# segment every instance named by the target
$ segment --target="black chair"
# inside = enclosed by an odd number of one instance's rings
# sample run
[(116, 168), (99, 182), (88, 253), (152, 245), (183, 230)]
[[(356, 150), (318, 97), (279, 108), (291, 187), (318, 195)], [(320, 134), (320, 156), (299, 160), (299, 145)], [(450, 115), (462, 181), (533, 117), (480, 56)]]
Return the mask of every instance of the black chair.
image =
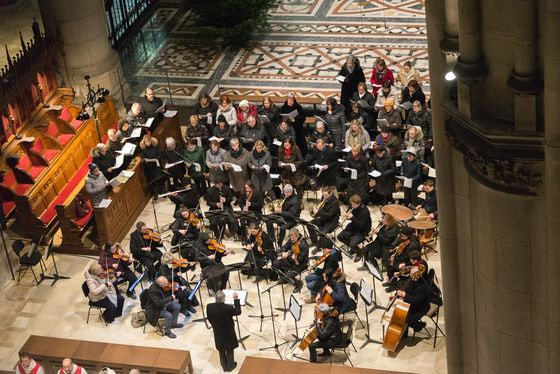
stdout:
[[(18, 257), (20, 266), (18, 270), (18, 284), (22, 277), (26, 274), (28, 270), (31, 270), (37, 286), (39, 281), (34, 271), (34, 267), (39, 264), (41, 268), (41, 273), (43, 273), (43, 267), (42, 258), (40, 253), (37, 249), (37, 244), (30, 254), (21, 255), (21, 253), (25, 247), (25, 243), (21, 240), (15, 240), (12, 245), (12, 249)], [(23, 275), (21, 274), (24, 269)]]
[(357, 282), (353, 282), (350, 286), (350, 291), (353, 296), (355, 303), (355, 307), (345, 313), (355, 313), (356, 316), (362, 327), (363, 329), (365, 326), (361, 320), (358, 313), (357, 314), (357, 309), (358, 305), (360, 288), (359, 284)]
[[(161, 319), (156, 323), (153, 323), (146, 318), (147, 323), (143, 325), (143, 333), (147, 332), (146, 331), (146, 325), (149, 324), (155, 328), (155, 332), (159, 335), (164, 336), (163, 329), (162, 325), (159, 323)], [(143, 289), (140, 294), (139, 297), (141, 309), (145, 312), (145, 308), (147, 304), (148, 298), (148, 289)], [(164, 318), (163, 321), (165, 321)]]
[(91, 310), (94, 309), (98, 310), (100, 318), (105, 322), (105, 326), (107, 323), (103, 317), (104, 308), (100, 307), (101, 306), (92, 305), (92, 301), (89, 297), (89, 293), (90, 291), (86, 281), (84, 281), (81, 286), (82, 291), (84, 295), (88, 300), (88, 305), (89, 305), (87, 317), (86, 324), (89, 324), (89, 321)]
[[(431, 268), (426, 276), (426, 280), (430, 286), (432, 290), (432, 294), (430, 298), (430, 307), (424, 316), (428, 317), (432, 322), (434, 324), (435, 330), (433, 337), (434, 338), (433, 345), (434, 350), (437, 342), (438, 330), (443, 336), (447, 336), (443, 331), (439, 325), (439, 311), (441, 306), (443, 306), (443, 302), (439, 288), (436, 283), (435, 270)], [(425, 327), (424, 329), (430, 338), (432, 337), (431, 333)], [(415, 334), (414, 332), (413, 337), (414, 339)]]
[[(347, 350), (350, 344), (352, 344), (353, 326), (353, 320), (348, 320), (341, 322), (341, 329), (344, 337), (341, 343), (335, 347), (331, 347), (332, 351), (340, 350), (344, 353), (346, 358), (350, 363), (351, 366), (354, 367), (351, 361)], [(330, 363), (331, 365), (333, 357), (331, 354)]]

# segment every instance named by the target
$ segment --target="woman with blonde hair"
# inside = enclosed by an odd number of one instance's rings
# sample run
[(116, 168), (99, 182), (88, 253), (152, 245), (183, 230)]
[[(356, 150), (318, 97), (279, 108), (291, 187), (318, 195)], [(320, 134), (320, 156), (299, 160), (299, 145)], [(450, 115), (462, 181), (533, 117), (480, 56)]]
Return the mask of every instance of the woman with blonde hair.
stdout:
[(271, 156), (262, 140), (257, 140), (249, 156), (247, 165), (250, 172), (251, 179), (257, 191), (263, 196), (270, 194), (273, 186), (270, 175), (270, 171), (272, 162)]
[(208, 136), (208, 130), (206, 126), (200, 123), (198, 116), (193, 114), (189, 118), (189, 123), (186, 128), (185, 139), (195, 139), (198, 145), (202, 147), (207, 142)]
[(345, 134), (345, 147), (351, 147), (357, 146), (361, 148), (364, 153), (370, 148), (371, 144), (371, 140), (368, 132), (364, 128), (360, 122), (360, 121), (356, 119), (351, 121), (350, 127)]
[(91, 262), (84, 274), (88, 290), (88, 296), (91, 306), (96, 306), (105, 309), (102, 315), (102, 317), (106, 323), (112, 323), (114, 319), (122, 316), (122, 311), (124, 302), (124, 298), (118, 291), (116, 287), (112, 284), (106, 271), (103, 271), (102, 267), (97, 263)]
[[(242, 147), (238, 138), (232, 138), (230, 141), (230, 149), (224, 154), (224, 168), (227, 172), (232, 190), (237, 197), (244, 191), (245, 183), (247, 179), (247, 164), (249, 157), (249, 152)], [(236, 165), (242, 170), (236, 171), (230, 164)]]

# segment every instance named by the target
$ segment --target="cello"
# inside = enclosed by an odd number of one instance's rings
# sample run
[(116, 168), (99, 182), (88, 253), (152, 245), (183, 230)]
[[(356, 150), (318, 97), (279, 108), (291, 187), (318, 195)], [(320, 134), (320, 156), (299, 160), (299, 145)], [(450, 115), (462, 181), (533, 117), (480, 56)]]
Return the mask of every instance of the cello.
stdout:
[(396, 302), (396, 304), (392, 314), (389, 320), (389, 324), (385, 333), (382, 347), (393, 353), (395, 352), (407, 328), (407, 319), (410, 307), (410, 304), (400, 300), (395, 296), (383, 315), (382, 319), (387, 320), (385, 314)]

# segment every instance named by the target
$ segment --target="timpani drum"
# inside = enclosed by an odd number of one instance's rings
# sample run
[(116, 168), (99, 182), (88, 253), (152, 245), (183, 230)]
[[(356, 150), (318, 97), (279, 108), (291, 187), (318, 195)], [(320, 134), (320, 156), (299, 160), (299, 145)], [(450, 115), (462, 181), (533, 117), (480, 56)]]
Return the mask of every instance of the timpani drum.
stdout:
[(433, 238), (436, 227), (435, 223), (431, 221), (421, 220), (416, 220), (408, 223), (408, 226), (413, 230), (415, 234), (423, 243), (427, 242)]
[(413, 211), (407, 207), (402, 205), (394, 204), (390, 204), (383, 206), (381, 210), (383, 214), (388, 214), (392, 216), (397, 220), (406, 222), (412, 219), (414, 215)]

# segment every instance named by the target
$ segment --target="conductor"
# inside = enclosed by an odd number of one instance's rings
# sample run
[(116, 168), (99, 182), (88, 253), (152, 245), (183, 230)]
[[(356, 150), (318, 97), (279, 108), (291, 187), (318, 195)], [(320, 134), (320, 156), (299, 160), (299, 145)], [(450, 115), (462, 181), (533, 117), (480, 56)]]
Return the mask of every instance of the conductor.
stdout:
[(225, 293), (221, 290), (216, 292), (215, 298), (216, 302), (207, 305), (207, 315), (214, 331), (215, 346), (219, 353), (221, 366), (225, 372), (230, 372), (238, 365), (234, 360), (234, 349), (239, 346), (234, 325), (233, 316), (241, 315), (241, 306), (237, 293), (233, 293), (234, 306), (225, 304)]

